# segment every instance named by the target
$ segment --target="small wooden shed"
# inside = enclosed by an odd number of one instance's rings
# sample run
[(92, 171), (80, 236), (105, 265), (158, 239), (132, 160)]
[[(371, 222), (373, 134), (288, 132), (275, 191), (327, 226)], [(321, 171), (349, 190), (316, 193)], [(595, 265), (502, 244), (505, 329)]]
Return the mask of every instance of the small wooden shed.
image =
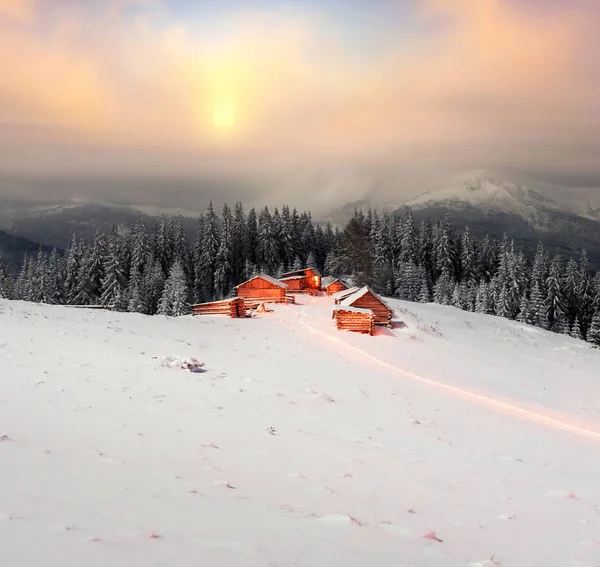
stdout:
[(303, 289), (314, 290), (321, 290), (321, 280), (322, 276), (320, 272), (317, 268), (311, 267), (298, 270), (292, 271), (281, 274), (281, 280), (283, 281), (288, 278), (300, 276), (304, 278), (305, 282)]
[(331, 294), (331, 296), (334, 300), (335, 304), (338, 304), (347, 297), (353, 294), (359, 290), (359, 288), (357, 287), (351, 287), (344, 290), (337, 292)]
[(328, 296), (341, 291), (344, 291), (350, 288), (350, 286), (340, 279), (335, 279), (323, 288)]
[(289, 293), (300, 293), (304, 291), (307, 287), (307, 280), (306, 276), (302, 275), (296, 275), (298, 276), (282, 277), (279, 279), (289, 287), (285, 290)]
[(386, 302), (366, 286), (344, 298), (338, 305), (345, 307), (354, 307), (366, 309), (370, 309), (373, 313), (375, 317), (375, 325), (391, 326), (391, 322), (393, 314), (393, 310), (385, 303)]
[(272, 277), (265, 274), (260, 274), (236, 286), (237, 294), (241, 298), (254, 300), (259, 299), (268, 302), (276, 302), (281, 303), (285, 302), (285, 293), (288, 285)]
[(218, 301), (210, 302), (192, 305), (192, 314), (195, 316), (199, 315), (218, 314), (227, 315), (234, 318), (246, 317), (246, 309), (244, 299), (240, 297), (236, 297)]
[(359, 308), (355, 307), (338, 306), (333, 309), (333, 316), (338, 330), (344, 330), (372, 335), (374, 331), (375, 317), (373, 313), (370, 309)]

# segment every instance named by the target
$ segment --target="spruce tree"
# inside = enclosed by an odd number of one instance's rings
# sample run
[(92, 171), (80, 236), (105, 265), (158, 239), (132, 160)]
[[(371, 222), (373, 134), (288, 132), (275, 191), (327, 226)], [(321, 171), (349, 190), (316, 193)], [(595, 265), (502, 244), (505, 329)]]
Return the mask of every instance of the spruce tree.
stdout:
[(179, 316), (187, 314), (190, 308), (188, 300), (188, 291), (186, 282), (186, 278), (181, 261), (178, 258), (173, 264), (170, 270), (169, 275), (165, 283), (164, 289), (159, 302), (157, 313), (161, 315), (174, 316)]
[(590, 327), (588, 331), (587, 337), (587, 341), (598, 347), (600, 347), (600, 310), (596, 311), (592, 319)]
[(570, 336), (576, 339), (582, 340), (583, 338), (581, 331), (581, 329), (578, 316), (576, 317), (570, 332)]

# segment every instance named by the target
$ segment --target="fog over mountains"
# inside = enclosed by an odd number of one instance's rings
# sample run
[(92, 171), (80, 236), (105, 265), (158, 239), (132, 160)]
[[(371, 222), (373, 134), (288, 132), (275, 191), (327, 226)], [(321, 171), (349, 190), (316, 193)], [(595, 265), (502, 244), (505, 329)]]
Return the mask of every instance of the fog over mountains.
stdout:
[[(350, 218), (355, 208), (395, 209), (401, 207), (410, 207), (417, 218), (435, 218), (447, 214), (457, 226), (469, 225), (475, 233), (486, 233), (500, 239), (505, 231), (518, 245), (533, 248), (540, 239), (551, 248), (570, 256), (579, 254), (583, 247), (588, 251), (592, 265), (600, 268), (600, 188), (568, 187), (548, 183), (518, 175), (489, 170), (472, 170), (450, 178), (446, 183), (407, 200), (382, 192), (376, 181), (363, 178), (364, 187), (362, 191), (355, 184), (350, 199), (358, 199), (341, 206), (328, 205), (330, 210), (319, 207), (312, 213), (315, 221), (341, 226)], [(44, 245), (64, 249), (74, 233), (88, 239), (98, 230), (105, 230), (114, 225), (128, 227), (141, 216), (151, 218), (163, 214), (184, 216), (186, 230), (195, 231), (197, 212), (181, 208), (164, 208), (146, 205), (126, 206), (75, 198), (59, 204), (40, 206), (11, 204), (0, 207), (0, 230)], [(3, 241), (4, 255), (18, 260), (21, 254), (12, 252), (14, 243), (10, 245)], [(264, 203), (272, 209), (283, 203)], [(21, 241), (19, 249), (31, 249), (31, 245), (23, 246)], [(331, 192), (331, 187), (325, 187), (324, 193)]]

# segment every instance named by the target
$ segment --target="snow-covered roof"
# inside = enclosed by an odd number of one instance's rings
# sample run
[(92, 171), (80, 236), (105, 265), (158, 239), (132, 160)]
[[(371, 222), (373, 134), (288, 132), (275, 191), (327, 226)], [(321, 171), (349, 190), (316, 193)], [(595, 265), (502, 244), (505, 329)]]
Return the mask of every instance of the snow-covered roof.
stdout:
[(365, 295), (369, 292), (391, 311), (392, 311), (391, 307), (378, 295), (371, 290), (367, 285), (352, 294), (341, 301), (340, 305), (346, 306), (350, 306), (356, 301)]
[(237, 288), (258, 278), (266, 281), (272, 284), (282, 288), (287, 288), (288, 285), (268, 275), (264, 274), (259, 274), (242, 283), (235, 286)]
[(334, 299), (342, 299), (358, 291), (360, 289), (357, 287), (353, 287), (337, 292), (331, 295)]
[[(322, 283), (322, 287), (328, 287), (333, 284), (337, 282), (339, 282), (346, 286), (348, 288), (350, 288), (350, 285), (342, 279), (340, 278), (334, 278), (336, 279), (331, 279), (331, 281), (327, 281), (326, 283)], [(346, 290), (341, 290), (344, 291), (348, 291)]]
[(298, 275), (300, 276), (292, 276), (284, 277), (280, 278), (280, 281), (294, 280), (298, 280), (303, 279), (306, 277), (302, 275)]
[(340, 311), (358, 313), (362, 313), (366, 314), (373, 315), (373, 313), (371, 309), (364, 308), (360, 308), (349, 306), (343, 306), (339, 305), (334, 308), (334, 311)]
[(282, 274), (282, 277), (294, 276), (295, 275), (302, 274), (308, 270), (312, 270), (317, 276), (321, 277), (321, 273), (320, 272), (317, 268), (313, 267), (308, 267), (297, 270), (295, 270), (288, 272)]

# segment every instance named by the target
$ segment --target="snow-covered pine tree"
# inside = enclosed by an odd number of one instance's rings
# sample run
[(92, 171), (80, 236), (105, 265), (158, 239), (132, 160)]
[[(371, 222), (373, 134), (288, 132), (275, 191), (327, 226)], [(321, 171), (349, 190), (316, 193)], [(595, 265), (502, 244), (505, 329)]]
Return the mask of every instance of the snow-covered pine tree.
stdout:
[(190, 308), (188, 300), (188, 292), (186, 278), (181, 261), (177, 259), (172, 266), (163, 291), (158, 307), (158, 314), (170, 316), (179, 316), (187, 314)]
[(193, 243), (191, 252), (192, 260), (192, 275), (193, 279), (192, 286), (192, 292), (194, 302), (199, 302), (203, 294), (202, 287), (202, 270), (200, 269), (204, 235), (204, 218), (202, 214), (198, 219), (196, 236)]
[(598, 347), (600, 347), (600, 310), (595, 312), (595, 313), (592, 319), (590, 327), (588, 331), (587, 337), (587, 341)]
[(419, 293), (418, 301), (421, 303), (430, 303), (432, 300), (432, 296), (430, 288), (426, 279), (424, 277), (421, 282), (421, 285)]
[(292, 266), (292, 271), (297, 271), (301, 270), (304, 266), (303, 266), (301, 261), (299, 257), (297, 255), (294, 259)]
[(400, 225), (400, 249), (398, 259), (401, 262), (417, 262), (418, 250), (417, 244), (418, 240), (413, 214), (411, 209), (408, 208)]
[(547, 329), (549, 327), (547, 305), (542, 293), (539, 281), (534, 281), (530, 296), (530, 310), (531, 324), (532, 324), (543, 329)]
[(12, 298), (13, 291), (12, 280), (2, 258), (0, 254), (0, 299), (8, 299)]
[(281, 260), (286, 269), (290, 267), (295, 256), (295, 248), (293, 240), (292, 220), (290, 211), (288, 206), (283, 206), (281, 216), (281, 226), (279, 247)]
[(234, 211), (232, 227), (232, 248), (233, 252), (232, 261), (232, 277), (234, 284), (240, 284), (244, 279), (244, 268), (247, 255), (245, 248), (245, 244), (246, 220), (242, 203), (237, 201)]
[(579, 317), (576, 317), (570, 332), (570, 336), (576, 339), (582, 340), (583, 338), (579, 321)]
[(517, 316), (516, 320), (521, 323), (530, 324), (532, 323), (532, 319), (530, 309), (530, 303), (529, 299), (526, 294), (523, 294), (520, 301), (519, 312)]
[(124, 277), (122, 267), (120, 262), (119, 245), (117, 238), (113, 236), (108, 245), (108, 249), (104, 261), (104, 275), (102, 282), (100, 304), (107, 306), (114, 306), (117, 310), (122, 307)]
[(315, 250), (316, 245), (315, 232), (310, 213), (303, 212), (300, 216), (301, 238), (301, 247), (298, 253), (302, 261), (306, 264), (308, 260), (308, 255)]
[(160, 263), (150, 255), (145, 263), (142, 274), (141, 289), (143, 290), (142, 299), (144, 306), (143, 312), (147, 314), (152, 315), (156, 313), (158, 308), (158, 304), (163, 292), (165, 280)]
[(475, 312), (480, 313), (488, 313), (488, 285), (486, 281), (482, 279), (479, 284), (477, 290), (475, 309)]
[(455, 307), (463, 310), (465, 306), (461, 292), (460, 285), (457, 283), (455, 283), (450, 304)]
[(278, 255), (278, 247), (273, 230), (271, 215), (267, 206), (265, 206), (259, 215), (256, 253), (257, 261), (260, 270), (269, 274), (273, 274), (276, 270), (280, 262)]
[(199, 261), (198, 272), (198, 282), (199, 292), (197, 301), (201, 302), (214, 300), (216, 261), (216, 257), (219, 246), (219, 240), (218, 219), (213, 208), (212, 202), (210, 202), (204, 220), (204, 227), (202, 242), (202, 248)]
[(563, 277), (563, 257), (557, 254), (553, 259), (551, 263), (548, 276), (546, 280), (546, 288), (547, 292), (546, 299), (546, 306), (550, 328), (554, 329), (558, 320), (560, 323), (561, 330), (563, 326), (563, 319), (566, 319), (566, 309), (564, 296)]
[(470, 233), (468, 226), (464, 229), (461, 241), (460, 260), (460, 276), (462, 280), (467, 282), (476, 280), (475, 257), (474, 245)]
[(434, 302), (443, 305), (450, 305), (451, 303), (455, 283), (453, 279), (448, 275), (447, 271), (444, 270), (439, 278), (436, 282), (433, 289), (433, 294)]
[(223, 208), (222, 217), (221, 236), (218, 250), (217, 250), (215, 262), (216, 267), (215, 276), (215, 293), (217, 298), (221, 299), (229, 294), (234, 284), (233, 279), (233, 257), (234, 253), (233, 246), (233, 217), (226, 203)]
[(48, 258), (47, 267), (48, 272), (47, 275), (48, 295), (47, 299), (50, 304), (65, 304), (64, 273), (64, 264), (55, 247)]
[[(244, 247), (246, 255), (246, 260), (252, 265), (256, 265), (257, 261), (258, 227), (258, 222), (255, 208), (251, 208), (247, 216), (245, 238), (245, 245)], [(294, 240), (294, 242), (298, 242), (298, 240)]]

